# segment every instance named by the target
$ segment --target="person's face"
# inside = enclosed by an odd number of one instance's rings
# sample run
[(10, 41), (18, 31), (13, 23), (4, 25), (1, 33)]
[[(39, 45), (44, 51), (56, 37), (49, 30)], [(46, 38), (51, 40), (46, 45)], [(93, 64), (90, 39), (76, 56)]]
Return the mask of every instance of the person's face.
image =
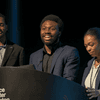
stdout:
[(99, 53), (100, 55), (99, 51), (100, 53), (100, 48), (98, 48), (99, 46), (98, 41), (97, 41), (95, 36), (91, 35), (86, 35), (84, 38), (84, 45), (87, 51), (92, 57), (96, 57), (100, 56)]
[(0, 19), (0, 37), (3, 33), (4, 35), (6, 31), (6, 29), (5, 26), (6, 28), (4, 21), (4, 20), (1, 16)]
[(57, 23), (54, 21), (46, 20), (48, 21), (46, 21), (42, 24), (40, 34), (42, 42), (46, 45), (51, 45), (57, 40), (58, 40), (60, 34), (59, 30), (58, 23)]

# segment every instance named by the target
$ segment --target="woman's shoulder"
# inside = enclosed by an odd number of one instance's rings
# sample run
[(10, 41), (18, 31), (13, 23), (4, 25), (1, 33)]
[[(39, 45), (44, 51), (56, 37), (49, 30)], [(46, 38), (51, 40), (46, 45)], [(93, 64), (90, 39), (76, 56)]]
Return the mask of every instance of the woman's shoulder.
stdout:
[(86, 68), (90, 66), (93, 62), (95, 60), (95, 56), (94, 58), (92, 58), (84, 63), (83, 67)]

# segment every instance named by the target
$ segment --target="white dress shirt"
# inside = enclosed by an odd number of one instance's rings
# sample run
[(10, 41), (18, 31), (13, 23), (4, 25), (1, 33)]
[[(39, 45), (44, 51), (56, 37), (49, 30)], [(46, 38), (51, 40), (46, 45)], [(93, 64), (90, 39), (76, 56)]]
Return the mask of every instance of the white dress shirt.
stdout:
[(6, 48), (1, 48), (0, 51), (0, 68), (4, 57), (4, 56)]

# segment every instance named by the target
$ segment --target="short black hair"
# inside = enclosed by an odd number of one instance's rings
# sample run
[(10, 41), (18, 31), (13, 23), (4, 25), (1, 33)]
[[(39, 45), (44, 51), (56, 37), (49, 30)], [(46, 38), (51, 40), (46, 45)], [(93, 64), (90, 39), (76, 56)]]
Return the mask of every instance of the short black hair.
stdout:
[(42, 19), (42, 20), (40, 24), (40, 28), (41, 28), (41, 24), (42, 25), (44, 21), (49, 20), (54, 21), (58, 23), (59, 31), (61, 31), (61, 33), (62, 33), (64, 25), (63, 21), (56, 15), (51, 14), (46, 16)]
[(0, 13), (0, 18), (1, 16), (4, 20), (5, 23), (6, 21), (5, 20), (5, 16), (4, 15)]
[(100, 42), (100, 28), (97, 27), (93, 27), (93, 28), (88, 29), (86, 33), (85, 32), (84, 37), (87, 35), (90, 35), (95, 36), (97, 41)]

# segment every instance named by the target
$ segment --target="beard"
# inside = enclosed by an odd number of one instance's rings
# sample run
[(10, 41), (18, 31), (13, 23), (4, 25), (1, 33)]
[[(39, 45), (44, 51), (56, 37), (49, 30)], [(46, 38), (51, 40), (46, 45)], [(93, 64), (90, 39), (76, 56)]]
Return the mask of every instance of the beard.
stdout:
[(3, 33), (0, 37), (0, 42), (3, 44), (5, 44), (6, 40), (6, 35)]
[(0, 38), (0, 42), (3, 44), (5, 44), (6, 40), (6, 35), (5, 34), (6, 30), (4, 28), (3, 32), (0, 28), (0, 33), (1, 31), (0, 35), (1, 34)]

